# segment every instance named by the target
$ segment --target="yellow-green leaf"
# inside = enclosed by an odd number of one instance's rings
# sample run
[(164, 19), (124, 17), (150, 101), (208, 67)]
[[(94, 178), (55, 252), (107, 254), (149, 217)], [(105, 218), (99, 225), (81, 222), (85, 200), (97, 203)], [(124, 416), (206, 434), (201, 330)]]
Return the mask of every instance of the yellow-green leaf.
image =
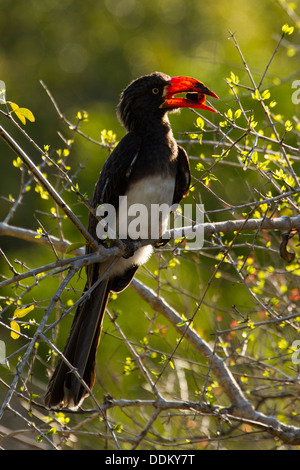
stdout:
[(19, 109), (19, 107), (16, 103), (10, 102), (9, 103), (10, 107), (11, 106), (13, 112), (14, 112)]
[(227, 80), (228, 82), (233, 84), (236, 85), (239, 83), (239, 77), (232, 72), (230, 74), (230, 78), (227, 78)]
[(257, 124), (257, 121), (251, 120), (250, 124), (250, 128), (253, 129), (257, 126), (258, 122)]
[(20, 336), (20, 328), (18, 323), (14, 321), (11, 321), (10, 323), (10, 327), (16, 331), (11, 331), (11, 337), (14, 339), (18, 339)]
[(17, 308), (14, 313), (13, 318), (21, 318), (25, 316), (34, 309), (34, 305), (31, 305), (25, 308)]
[(38, 183), (35, 188), (35, 191), (40, 194), (41, 198), (45, 200), (48, 200), (49, 198), (49, 196), (46, 190), (44, 190)]
[(271, 94), (269, 90), (267, 89), (268, 90), (264, 90), (264, 92), (262, 94), (262, 100), (266, 100), (270, 98)]
[(34, 237), (36, 238), (41, 238), (43, 235), (43, 231), (40, 227), (39, 229), (38, 227), (37, 232), (38, 234)]
[(16, 157), (18, 158), (15, 160), (13, 160), (13, 166), (17, 168), (20, 168), (21, 164), (22, 166), (22, 161), (20, 157)]
[(254, 93), (252, 93), (252, 99), (257, 100), (259, 100), (260, 99), (259, 90), (257, 89), (256, 88)]
[(289, 120), (288, 119), (285, 123), (285, 128), (287, 132), (289, 132), (293, 129), (293, 125), (291, 121)]
[(12, 109), (11, 113), (13, 113), (13, 111), (16, 115), (25, 126), (26, 123), (26, 118), (21, 114), (23, 113), (19, 113), (19, 107), (16, 103), (10, 102), (9, 103)]
[(18, 110), (18, 114), (20, 114), (25, 118), (29, 120), (30, 122), (34, 122), (35, 120), (35, 118), (33, 114), (29, 109), (25, 108), (19, 108)]
[(284, 338), (282, 338), (282, 339), (278, 341), (278, 347), (281, 349), (286, 349), (288, 347), (288, 343), (286, 339)]
[(234, 119), (238, 119), (241, 115), (242, 113), (241, 109), (239, 109), (235, 111), (234, 115)]
[(81, 121), (87, 121), (88, 119), (88, 113), (85, 111), (78, 111), (76, 115), (76, 118)]
[(204, 120), (200, 117), (198, 117), (196, 121), (196, 127), (200, 128), (201, 129), (205, 128), (204, 127)]
[(228, 119), (231, 120), (232, 120), (233, 116), (233, 114), (232, 109), (229, 108), (226, 114)]
[(286, 35), (290, 35), (294, 32), (294, 28), (292, 25), (291, 28), (288, 24), (284, 24), (282, 27), (282, 32)]
[(35, 118), (33, 114), (29, 109), (25, 108), (20, 108), (16, 103), (10, 102), (9, 101), (9, 105), (10, 105), (12, 109), (11, 113), (14, 112), (21, 122), (25, 125), (26, 123), (26, 119), (27, 119), (32, 122), (36, 121), (35, 120)]

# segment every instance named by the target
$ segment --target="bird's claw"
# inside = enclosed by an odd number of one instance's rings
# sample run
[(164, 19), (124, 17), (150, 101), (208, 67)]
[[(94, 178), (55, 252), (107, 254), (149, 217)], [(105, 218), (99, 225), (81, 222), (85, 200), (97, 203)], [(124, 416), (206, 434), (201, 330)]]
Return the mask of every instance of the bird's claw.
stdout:
[(162, 239), (155, 243), (154, 246), (156, 248), (160, 248), (166, 245), (171, 239), (172, 238), (167, 238), (169, 239)]

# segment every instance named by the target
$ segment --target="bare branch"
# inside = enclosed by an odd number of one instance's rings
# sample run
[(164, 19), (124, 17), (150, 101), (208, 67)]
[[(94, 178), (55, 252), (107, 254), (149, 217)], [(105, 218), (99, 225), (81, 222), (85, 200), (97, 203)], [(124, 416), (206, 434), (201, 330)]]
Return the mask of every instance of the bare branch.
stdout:
[(94, 250), (98, 250), (98, 245), (81, 222), (78, 219), (70, 208), (45, 177), (24, 151), (12, 138), (4, 128), (0, 125), (0, 135), (3, 139), (22, 160), (36, 179), (44, 188), (51, 196), (53, 200), (54, 200), (75, 226)]
[(300, 441), (300, 429), (293, 426), (289, 426), (282, 423), (274, 417), (265, 415), (262, 413), (255, 411), (252, 405), (246, 398), (225, 363), (213, 350), (208, 343), (201, 338), (196, 332), (185, 326), (179, 326), (182, 322), (181, 316), (161, 298), (157, 297), (156, 293), (136, 279), (132, 281), (133, 289), (156, 310), (166, 317), (177, 331), (181, 334), (183, 334), (185, 339), (190, 342), (197, 351), (209, 361), (213, 372), (224, 389), (232, 405), (229, 413), (236, 417), (244, 418), (257, 427), (262, 427), (271, 434), (278, 437), (284, 442), (295, 445), (299, 445)]

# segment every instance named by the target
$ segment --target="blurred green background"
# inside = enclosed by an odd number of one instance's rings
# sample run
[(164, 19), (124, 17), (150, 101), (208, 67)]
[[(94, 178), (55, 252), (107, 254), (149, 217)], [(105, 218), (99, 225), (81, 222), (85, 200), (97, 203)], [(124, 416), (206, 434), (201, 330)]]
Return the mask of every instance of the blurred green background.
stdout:
[[(239, 76), (242, 82), (249, 85), (249, 80), (229, 32), (234, 32), (255, 79), (259, 81), (280, 37), (283, 23), (294, 25), (300, 15), (298, 3), (272, 0), (215, 0), (211, 2), (199, 0), (42, 0), (0, 0), (0, 79), (6, 83), (7, 99), (29, 109), (35, 114), (36, 122), (26, 124), (26, 131), (41, 146), (50, 145), (52, 150), (64, 147), (58, 129), (68, 139), (72, 135), (60, 120), (39, 81), (43, 80), (50, 90), (61, 110), (75, 124), (78, 110), (86, 110), (90, 119), (80, 126), (85, 133), (99, 141), (102, 129), (113, 129), (119, 141), (124, 134), (115, 113), (121, 90), (134, 78), (157, 70), (172, 75), (190, 75), (202, 81), (220, 97), (220, 102), (213, 104), (224, 112), (233, 100), (225, 81), (232, 71)], [(265, 81), (265, 88), (276, 86), (275, 97), (280, 103), (280, 111), (290, 117), (296, 110), (291, 100), (293, 80), (299, 78), (299, 32), (296, 28), (294, 35), (286, 38), (272, 63)], [(182, 313), (193, 312), (200, 291), (207, 283), (215, 260), (206, 260), (203, 265), (193, 254), (178, 268), (171, 270), (170, 279), (176, 284), (176, 278), (184, 279), (183, 290), (195, 293), (195, 298), (183, 297), (169, 289), (164, 296)], [(104, 388), (117, 396), (126, 390), (126, 396), (135, 395), (137, 383), (131, 376), (122, 376), (124, 355), (128, 354), (114, 337), (112, 325), (109, 329), (112, 336), (104, 335), (102, 347), (104, 361), (99, 364), (102, 371), (99, 381)], [(68, 161), (74, 173), (80, 164), (88, 160), (76, 179), (81, 191), (91, 197), (100, 170), (109, 152), (77, 137)], [(5, 144), (0, 141), (1, 181), (0, 215), (2, 220), (9, 208), (8, 195), (18, 196), (21, 172), (11, 164), (14, 156)], [(2, 238), (1, 245), (10, 260), (21, 259), (31, 268), (54, 260), (52, 252), (15, 239)], [(207, 300), (225, 310), (231, 306), (234, 291), (235, 302), (246, 309), (249, 299), (241, 287), (231, 284), (229, 271), (227, 284), (223, 279), (215, 282), (214, 287)], [(38, 225), (32, 214), (37, 209), (48, 212), (54, 203), (42, 199), (32, 190), (28, 195), (22, 210), (18, 210), (11, 223), (36, 230)], [(221, 169), (219, 175), (222, 180), (217, 190), (233, 203), (247, 199), (248, 186), (243, 187), (243, 195), (232, 191), (239, 172)], [(128, 290), (112, 302), (113, 308), (121, 311), (131, 304), (131, 316), (137, 310), (147, 311), (151, 309)], [(185, 109), (180, 115), (170, 116), (176, 138), (184, 131), (194, 132), (195, 116)], [(142, 321), (122, 325), (128, 335), (139, 341), (147, 334), (147, 324)], [(56, 280), (51, 279), (33, 291), (36, 300), (50, 298), (55, 290)], [(209, 308), (206, 319), (201, 315), (199, 331), (208, 336), (216, 321)], [(32, 146), (9, 125), (9, 130), (39, 164), (40, 156), (32, 150)], [(71, 201), (73, 210), (87, 223), (87, 211), (77, 203), (72, 193), (64, 195)], [(79, 238), (70, 223), (65, 228), (65, 237), (74, 242)], [(56, 225), (46, 216), (38, 214), (49, 230)], [(176, 342), (176, 334), (169, 332), (169, 353)], [(200, 151), (210, 155), (212, 149), (198, 148), (192, 153), (199, 156)], [(148, 266), (153, 270), (158, 269), (158, 261), (153, 257)], [(213, 208), (214, 200), (205, 195), (206, 208)], [(78, 293), (70, 291), (63, 300), (78, 298)], [(9, 277), (9, 270), (1, 259), (1, 272)], [(82, 280), (72, 285), (76, 290), (84, 287)], [(160, 340), (154, 338), (151, 346), (160, 348)], [(111, 355), (111, 344), (115, 341), (115, 355)], [(140, 276), (143, 281), (148, 272), (141, 270)], [(31, 291), (24, 301), (30, 302), (33, 296)], [(41, 378), (45, 381), (45, 370), (41, 367)], [(47, 305), (46, 301), (41, 306), (41, 315)], [(138, 398), (148, 397), (146, 390)], [(217, 121), (217, 117), (209, 115), (209, 119)], [(14, 350), (15, 344), (11, 341), (10, 349)], [(6, 125), (4, 118), (0, 117), (2, 125)]]
[[(243, 82), (246, 73), (233, 43), (229, 38), (229, 31), (234, 32), (255, 78), (259, 80), (273, 52), (281, 33), (283, 23), (295, 24), (290, 15), (297, 17), (298, 2), (289, 2), (273, 0), (217, 0), (212, 3), (198, 0), (122, 0), (76, 1), (68, 0), (20, 1), (0, 0), (0, 29), (1, 33), (0, 52), (0, 79), (6, 83), (7, 99), (17, 103), (21, 107), (27, 107), (35, 114), (36, 122), (27, 124), (26, 130), (39, 145), (51, 145), (52, 150), (63, 146), (56, 130), (63, 132), (65, 137), (70, 138), (65, 125), (60, 124), (57, 114), (38, 81), (42, 79), (49, 88), (62, 112), (74, 123), (77, 110), (87, 110), (90, 121), (82, 124), (83, 131), (99, 141), (101, 129), (113, 129), (117, 134), (117, 141), (125, 134), (117, 119), (115, 112), (121, 90), (134, 78), (158, 70), (171, 75), (190, 75), (202, 81), (219, 95), (218, 109), (225, 111), (232, 100), (225, 81), (233, 69)], [(296, 32), (292, 37), (288, 36), (269, 69), (265, 84), (270, 87), (283, 78), (282, 85), (276, 88), (277, 97), (285, 97), (281, 101), (281, 112), (293, 112), (291, 82), (296, 78), (299, 65), (299, 49), (295, 46), (297, 39)], [(74, 170), (89, 157), (86, 169), (80, 173), (80, 189), (91, 197), (95, 179), (107, 156), (107, 152), (89, 144), (82, 139), (77, 139), (78, 145), (73, 150), (70, 164)], [(5, 175), (1, 182), (1, 195), (16, 195), (18, 188), (18, 170), (11, 166), (11, 153), (4, 143), (0, 141), (0, 154), (2, 170)], [(193, 131), (195, 118), (186, 110), (179, 116), (170, 116), (176, 138), (179, 131)], [(14, 222), (24, 225), (28, 216), (23, 211)], [(9, 206), (3, 201), (0, 210), (1, 220)], [(25, 148), (29, 148), (33, 159), (32, 148), (24, 141)]]
[[(228, 40), (229, 30), (235, 33), (241, 47), (254, 72), (262, 73), (273, 51), (284, 22), (293, 23), (277, 0), (254, 0), (250, 2), (238, 0), (217, 0), (212, 3), (199, 0), (154, 0), (150, 2), (143, 0), (122, 0), (76, 1), (72, 0), (18, 1), (1, 0), (0, 26), (1, 30), (0, 59), (0, 76), (7, 84), (8, 98), (32, 109), (39, 122), (32, 127), (32, 133), (37, 126), (46, 142), (51, 139), (54, 129), (43, 128), (41, 119), (47, 116), (49, 121), (49, 105), (39, 84), (40, 78), (48, 85), (64, 112), (82, 107), (98, 116), (94, 126), (100, 129), (115, 122), (114, 111), (121, 89), (137, 76), (159, 70), (171, 75), (190, 75), (200, 79), (216, 90), (221, 97), (228, 92), (223, 80), (231, 69), (243, 69), (232, 42)], [(286, 61), (287, 49), (282, 48), (269, 72), (275, 76), (290, 73), (296, 70), (297, 56), (292, 60)]]

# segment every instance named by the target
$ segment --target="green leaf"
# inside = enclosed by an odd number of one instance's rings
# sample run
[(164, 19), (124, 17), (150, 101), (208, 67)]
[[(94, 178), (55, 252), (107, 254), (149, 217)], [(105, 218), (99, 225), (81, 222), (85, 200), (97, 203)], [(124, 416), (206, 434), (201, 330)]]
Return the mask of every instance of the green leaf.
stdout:
[(37, 236), (36, 234), (35, 238), (41, 238), (43, 235), (43, 231), (41, 227), (40, 226), (37, 230)]
[(278, 342), (278, 346), (280, 349), (284, 349), (288, 348), (288, 343), (286, 339), (284, 338), (280, 339)]
[(22, 164), (22, 161), (20, 157), (16, 157), (18, 158), (15, 160), (13, 160), (13, 166), (17, 168), (20, 168)]
[(237, 85), (239, 83), (239, 79), (237, 75), (235, 75), (232, 71), (230, 74), (230, 78), (227, 78), (228, 83), (235, 85)]
[(85, 244), (84, 242), (76, 242), (74, 243), (73, 243), (67, 248), (66, 253), (70, 253), (76, 250), (77, 250), (82, 247), (86, 245)]
[(55, 414), (55, 419), (62, 424), (67, 424), (70, 420), (70, 418), (66, 416), (63, 412), (58, 412), (56, 413)]
[(11, 334), (11, 338), (16, 340), (17, 339), (20, 337), (20, 328), (19, 324), (15, 321), (11, 321), (10, 323), (10, 327), (15, 331), (11, 331), (10, 336)]
[(181, 322), (179, 322), (175, 325), (179, 327), (180, 327), (185, 325), (189, 327), (192, 331), (193, 329), (193, 321), (192, 321), (189, 319), (183, 319), (183, 321)]
[(13, 112), (14, 112), (19, 109), (19, 107), (16, 103), (10, 102), (9, 103), (10, 107), (11, 105), (12, 111)]
[(232, 120), (233, 116), (233, 113), (231, 109), (229, 108), (226, 114), (227, 118), (230, 120)]
[(258, 122), (253, 120), (253, 118), (250, 122), (250, 129), (253, 129), (257, 126)]
[(205, 169), (204, 165), (200, 162), (196, 164), (196, 170), (199, 171), (203, 171)]
[(259, 100), (260, 99), (259, 90), (257, 89), (256, 88), (254, 93), (252, 93), (252, 99), (257, 100)]
[(36, 184), (35, 188), (35, 192), (39, 193), (41, 198), (45, 200), (48, 200), (49, 198), (48, 192), (45, 190), (44, 190), (42, 186), (38, 184)]
[(288, 119), (285, 123), (285, 128), (287, 132), (289, 132), (293, 129), (293, 125), (291, 121), (289, 120)]
[(34, 309), (34, 305), (31, 305), (25, 308), (17, 308), (14, 312), (13, 318), (21, 318), (25, 316)]
[(234, 118), (235, 120), (239, 118), (240, 117), (242, 113), (241, 109), (237, 109), (239, 110), (236, 110), (234, 114)]
[(251, 158), (253, 163), (256, 164), (258, 161), (258, 153), (259, 152), (255, 151), (252, 153), (252, 157)]
[(282, 31), (284, 35), (290, 35), (294, 32), (294, 28), (292, 25), (291, 28), (288, 24), (284, 24), (282, 27)]
[(126, 357), (125, 362), (124, 369), (124, 373), (125, 375), (129, 375), (131, 372), (135, 370), (135, 364), (133, 359), (129, 357)]
[(74, 186), (71, 186), (71, 191), (75, 192), (78, 191), (79, 193), (79, 187), (78, 183), (76, 183), (74, 188)]
[(117, 423), (113, 428), (114, 431), (119, 433), (123, 431), (123, 427), (121, 423)]
[(179, 322), (175, 325), (179, 327), (183, 326), (189, 322), (189, 320), (186, 320), (184, 321)]
[(266, 100), (270, 98), (271, 94), (269, 90), (267, 89), (266, 91), (265, 89), (261, 96), (262, 100)]
[(78, 111), (76, 117), (78, 120), (83, 121), (88, 121), (88, 113), (85, 111)]
[(26, 119), (27, 119), (32, 122), (36, 121), (35, 120), (35, 118), (33, 114), (29, 109), (25, 108), (20, 108), (16, 103), (10, 102), (9, 101), (9, 105), (10, 105), (12, 109), (11, 113), (13, 113), (14, 112), (21, 122), (25, 125), (26, 123)]
[(25, 108), (19, 108), (18, 110), (18, 114), (21, 114), (24, 118), (29, 120), (31, 122), (35, 122), (35, 118), (33, 114), (29, 109)]
[(204, 127), (204, 120), (200, 117), (198, 117), (196, 121), (196, 127), (202, 130)]
[(104, 129), (101, 132), (101, 140), (102, 144), (107, 145), (115, 145), (116, 143), (116, 135), (112, 130), (108, 130)]

